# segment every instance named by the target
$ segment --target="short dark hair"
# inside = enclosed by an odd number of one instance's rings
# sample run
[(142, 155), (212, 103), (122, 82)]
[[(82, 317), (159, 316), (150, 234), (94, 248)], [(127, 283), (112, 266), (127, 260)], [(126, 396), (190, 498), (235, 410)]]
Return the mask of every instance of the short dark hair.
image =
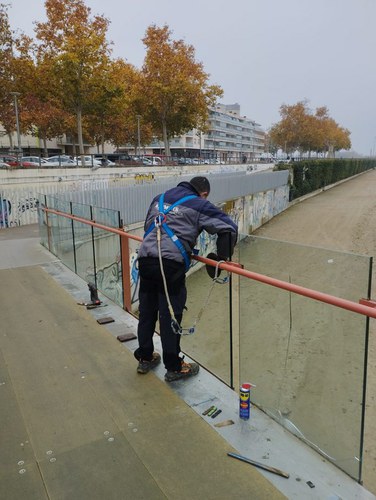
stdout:
[(210, 184), (209, 180), (205, 177), (201, 176), (196, 176), (198, 177), (195, 177), (190, 180), (190, 184), (194, 187), (199, 194), (203, 193), (204, 192), (210, 193)]

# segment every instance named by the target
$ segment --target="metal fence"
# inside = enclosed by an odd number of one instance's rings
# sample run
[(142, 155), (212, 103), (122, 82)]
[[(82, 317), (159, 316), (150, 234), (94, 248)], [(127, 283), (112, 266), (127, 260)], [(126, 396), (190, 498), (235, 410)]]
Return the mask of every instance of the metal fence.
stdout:
[[(64, 200), (119, 211), (124, 224), (132, 224), (143, 220), (152, 199), (157, 195), (177, 185), (178, 182), (189, 181), (193, 175), (182, 175), (173, 177), (156, 179), (151, 183), (140, 184), (102, 189), (61, 193)], [(275, 189), (286, 185), (288, 181), (288, 171), (251, 173), (240, 171), (238, 172), (225, 172), (214, 174), (206, 174), (211, 184), (210, 201), (217, 204), (244, 196)]]

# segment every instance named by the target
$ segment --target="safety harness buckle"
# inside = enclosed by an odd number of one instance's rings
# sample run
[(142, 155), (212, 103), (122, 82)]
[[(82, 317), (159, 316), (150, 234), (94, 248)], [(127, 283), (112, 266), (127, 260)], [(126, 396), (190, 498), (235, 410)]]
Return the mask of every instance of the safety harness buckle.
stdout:
[(162, 227), (164, 223), (165, 223), (167, 219), (166, 214), (165, 214), (161, 212), (155, 217), (154, 222), (155, 227)]
[(193, 326), (189, 328), (182, 328), (175, 318), (172, 318), (171, 321), (171, 327), (174, 333), (178, 335), (191, 335), (195, 333), (195, 326)]

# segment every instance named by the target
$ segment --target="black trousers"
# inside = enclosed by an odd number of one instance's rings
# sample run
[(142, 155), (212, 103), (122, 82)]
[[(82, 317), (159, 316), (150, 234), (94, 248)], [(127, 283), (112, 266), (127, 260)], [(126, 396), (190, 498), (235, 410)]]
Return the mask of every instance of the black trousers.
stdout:
[[(164, 288), (159, 258), (139, 258), (140, 287), (139, 292), (139, 311), (138, 336), (139, 347), (134, 354), (136, 359), (151, 360), (154, 349), (153, 338), (157, 320), (159, 314), (160, 332), (163, 354), (163, 360), (165, 367), (168, 371), (180, 371), (182, 360), (179, 356), (180, 350), (180, 335), (175, 333), (171, 327), (171, 319)], [(187, 296), (185, 284), (185, 264), (163, 258), (163, 268), (166, 279), (169, 296), (176, 320), (181, 323)]]

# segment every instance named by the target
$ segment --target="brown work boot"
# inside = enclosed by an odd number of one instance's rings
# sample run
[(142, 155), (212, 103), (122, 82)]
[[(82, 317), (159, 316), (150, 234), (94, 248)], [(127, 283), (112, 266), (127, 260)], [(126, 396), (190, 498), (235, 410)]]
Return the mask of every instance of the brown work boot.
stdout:
[(144, 360), (140, 359), (139, 362), (137, 369), (137, 372), (141, 374), (145, 374), (149, 372), (152, 368), (156, 367), (160, 362), (161, 361), (161, 357), (159, 353), (155, 352), (154, 351), (152, 360)]
[(170, 382), (190, 377), (198, 374), (200, 366), (196, 363), (190, 363), (182, 362), (181, 371), (167, 371), (165, 375), (165, 381)]

